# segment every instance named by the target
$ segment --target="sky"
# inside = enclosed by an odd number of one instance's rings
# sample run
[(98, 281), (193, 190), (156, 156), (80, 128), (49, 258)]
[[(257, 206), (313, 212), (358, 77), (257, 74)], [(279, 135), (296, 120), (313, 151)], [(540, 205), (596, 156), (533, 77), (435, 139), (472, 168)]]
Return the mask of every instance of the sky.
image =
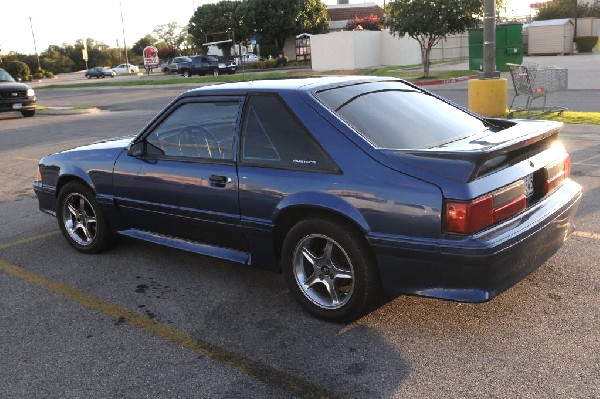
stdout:
[[(27, 0), (27, 7), (23, 7), (18, 1), (4, 1), (8, 4), (3, 5), (3, 17), (0, 26), (0, 54), (7, 54), (11, 51), (16, 51), (22, 54), (33, 54), (42, 52), (52, 45), (75, 44), (77, 40), (90, 38), (113, 47), (123, 46), (123, 40), (130, 47), (141, 38), (148, 34), (152, 34), (155, 26), (176, 22), (182, 26), (186, 25), (197, 7), (216, 0), (174, 0), (160, 1), (120, 0), (102, 0), (98, 3), (69, 0)], [(529, 0), (506, 0), (508, 11), (517, 15), (529, 15)], [(351, 4), (374, 2), (383, 6), (383, 0), (350, 0)], [(323, 2), (328, 5), (337, 4), (337, 0), (327, 0)]]

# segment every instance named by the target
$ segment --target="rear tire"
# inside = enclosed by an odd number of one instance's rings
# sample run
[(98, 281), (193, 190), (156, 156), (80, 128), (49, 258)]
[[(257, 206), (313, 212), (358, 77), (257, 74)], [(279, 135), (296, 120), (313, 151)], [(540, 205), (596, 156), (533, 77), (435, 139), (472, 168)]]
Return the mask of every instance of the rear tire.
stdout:
[(89, 254), (99, 253), (111, 247), (113, 243), (113, 235), (109, 225), (95, 198), (95, 194), (90, 188), (79, 182), (69, 182), (60, 190), (57, 203), (57, 218), (60, 229), (63, 235), (72, 246), (81, 252)]
[(301, 221), (291, 228), (284, 240), (282, 252), (282, 268), (288, 286), (295, 299), (310, 313), (325, 320), (343, 322), (354, 320), (374, 308), (381, 298), (381, 290), (378, 272), (371, 250), (364, 237), (351, 227), (327, 218), (322, 219), (312, 218)]
[(187, 71), (183, 71), (182, 75), (185, 79), (186, 78), (190, 77), (190, 75), (189, 71), (185, 70)]

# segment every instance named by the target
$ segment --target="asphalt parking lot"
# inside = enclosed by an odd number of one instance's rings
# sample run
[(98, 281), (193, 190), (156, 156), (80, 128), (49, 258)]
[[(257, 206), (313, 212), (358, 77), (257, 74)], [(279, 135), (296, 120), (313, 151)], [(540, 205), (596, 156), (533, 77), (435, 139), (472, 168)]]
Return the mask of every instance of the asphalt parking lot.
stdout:
[(600, 398), (600, 179), (600, 135), (596, 130), (569, 126), (562, 137), (573, 159), (573, 178), (584, 186), (584, 197), (576, 217), (577, 232), (553, 258), (519, 284), (486, 304), (465, 304), (413, 297), (398, 297), (358, 321), (343, 326), (311, 318), (291, 300), (281, 275), (127, 239), (110, 252), (90, 257), (74, 251), (60, 235), (55, 219), (38, 211), (31, 185), (37, 160), (44, 154), (103, 138), (135, 133), (182, 88), (168, 86), (160, 88), (39, 89), (40, 104), (56, 106), (79, 104), (98, 107), (98, 113), (38, 115), (34, 118), (0, 115), (0, 349), (0, 397), (125, 398), (272, 398), (303, 397), (394, 398), (499, 397)]

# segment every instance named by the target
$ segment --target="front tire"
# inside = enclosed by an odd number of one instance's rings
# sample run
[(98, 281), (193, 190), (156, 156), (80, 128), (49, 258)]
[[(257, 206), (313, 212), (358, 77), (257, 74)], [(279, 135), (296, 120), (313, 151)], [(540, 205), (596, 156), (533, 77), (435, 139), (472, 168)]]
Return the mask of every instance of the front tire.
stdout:
[(190, 76), (190, 72), (186, 70), (187, 71), (183, 71), (182, 76), (185, 78), (189, 78)]
[(212, 72), (213, 76), (217, 77), (217, 75), (218, 77), (220, 73), (218, 68), (214, 68)]
[(21, 111), (22, 115), (25, 117), (33, 117), (35, 114), (36, 109), (31, 109), (33, 110), (27, 110)]
[(302, 220), (291, 228), (284, 240), (282, 252), (282, 269), (290, 291), (297, 301), (310, 313), (325, 320), (343, 322), (354, 320), (374, 308), (380, 297), (381, 291), (378, 273), (371, 250), (363, 236), (350, 226), (328, 219), (315, 219)]
[(57, 218), (61, 231), (69, 244), (81, 252), (89, 254), (99, 253), (109, 248), (113, 242), (113, 237), (110, 227), (95, 198), (95, 193), (88, 187), (78, 182), (69, 182), (60, 191), (58, 198), (57, 213)]

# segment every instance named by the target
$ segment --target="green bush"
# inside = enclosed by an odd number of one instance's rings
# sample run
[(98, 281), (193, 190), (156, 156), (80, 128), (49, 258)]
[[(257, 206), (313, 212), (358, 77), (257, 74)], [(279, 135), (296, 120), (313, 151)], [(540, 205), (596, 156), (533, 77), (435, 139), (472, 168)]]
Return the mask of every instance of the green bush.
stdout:
[(267, 61), (259, 61), (253, 64), (256, 69), (266, 69), (267, 67)]
[(33, 74), (33, 79), (38, 80), (43, 79), (45, 74), (45, 71), (42, 69), (40, 69)]
[(583, 53), (592, 52), (593, 48), (598, 44), (598, 36), (580, 36), (582, 37), (577, 37), (573, 40), (576, 42), (578, 52)]
[(20, 79), (24, 81), (28, 81), (31, 80), (31, 72), (29, 67), (26, 63), (19, 61), (15, 61), (8, 63), (6, 71), (13, 76), (16, 80)]
[(53, 72), (49, 71), (46, 71), (44, 74), (45, 77), (48, 78), (53, 78), (54, 76)]
[(278, 60), (276, 59), (271, 59), (269, 60), (259, 61), (255, 63), (254, 64), (254, 68), (259, 69), (265, 69), (276, 68), (278, 65)]

